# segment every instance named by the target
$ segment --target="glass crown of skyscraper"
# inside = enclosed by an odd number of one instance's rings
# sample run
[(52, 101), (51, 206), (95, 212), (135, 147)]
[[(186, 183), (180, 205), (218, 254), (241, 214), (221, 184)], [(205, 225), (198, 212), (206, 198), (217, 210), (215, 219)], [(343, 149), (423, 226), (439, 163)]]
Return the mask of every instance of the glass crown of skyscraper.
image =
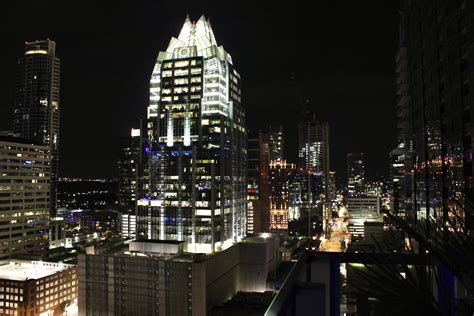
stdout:
[[(209, 19), (208, 21), (203, 14), (198, 21), (194, 22), (190, 20), (189, 16), (187, 16), (179, 35), (178, 38), (172, 37), (168, 46), (165, 52), (160, 52), (158, 59), (159, 61), (179, 57), (177, 54), (181, 53), (179, 49), (180, 48), (196, 47), (196, 55), (199, 56), (210, 57), (209, 55), (213, 53), (225, 56), (230, 63), (233, 64), (231, 56), (223, 48), (223, 46), (219, 46), (216, 41)], [(209, 49), (214, 46), (218, 47), (218, 51), (216, 53)]]

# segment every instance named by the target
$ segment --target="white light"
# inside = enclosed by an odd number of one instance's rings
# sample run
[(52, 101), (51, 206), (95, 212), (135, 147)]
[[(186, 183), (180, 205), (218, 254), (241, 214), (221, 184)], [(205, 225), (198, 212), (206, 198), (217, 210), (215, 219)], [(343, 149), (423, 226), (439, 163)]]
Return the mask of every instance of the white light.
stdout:
[(191, 145), (190, 126), (190, 121), (189, 114), (186, 110), (184, 121), (184, 146), (189, 146)]
[(261, 233), (260, 236), (265, 239), (269, 238), (271, 235), (271, 234), (264, 232), (266, 233)]
[(173, 136), (173, 117), (171, 111), (169, 111), (168, 114), (168, 118), (167, 135), (167, 145), (168, 147), (172, 147), (174, 143)]
[(132, 128), (131, 131), (131, 137), (139, 137), (140, 135), (140, 129), (138, 129)]

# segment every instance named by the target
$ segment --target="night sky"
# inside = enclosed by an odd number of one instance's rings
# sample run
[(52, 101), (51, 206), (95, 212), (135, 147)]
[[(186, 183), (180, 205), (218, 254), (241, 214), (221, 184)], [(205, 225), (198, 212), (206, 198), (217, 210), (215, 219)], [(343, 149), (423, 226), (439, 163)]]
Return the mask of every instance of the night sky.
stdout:
[(394, 63), (398, 37), (398, 1), (389, 0), (353, 1), (287, 1), (283, 7), (276, 2), (254, 1), (116, 1), (57, 1), (11, 1), (3, 5), (0, 26), (2, 45), (0, 63), (0, 130), (11, 130), (14, 81), (17, 58), (22, 55), (24, 42), (47, 38), (57, 41), (57, 56), (61, 59), (61, 85), (60, 176), (95, 177), (113, 177), (117, 175), (116, 162), (120, 148), (120, 137), (128, 135), (130, 127), (137, 125), (140, 118), (145, 118), (148, 99), (149, 78), (158, 52), (166, 49), (171, 37), (178, 35), (187, 13), (196, 21), (203, 12), (210, 20), (217, 40), (232, 56), (234, 63), (241, 74), (243, 99), (249, 128), (264, 128), (269, 124), (283, 124), (286, 134), (286, 157), (296, 163), (297, 151), (297, 123), (300, 117), (299, 108), (307, 99), (317, 119), (329, 122), (331, 130), (331, 170), (336, 170), (339, 177), (345, 177), (347, 152), (364, 152), (366, 156), (366, 168), (369, 176), (388, 173), (388, 152), (396, 144), (396, 129)]

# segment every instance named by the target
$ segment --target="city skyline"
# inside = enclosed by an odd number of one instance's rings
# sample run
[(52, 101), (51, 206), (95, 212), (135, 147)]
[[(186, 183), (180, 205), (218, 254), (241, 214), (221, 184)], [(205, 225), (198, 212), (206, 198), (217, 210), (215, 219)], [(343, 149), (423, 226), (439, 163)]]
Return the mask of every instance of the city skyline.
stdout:
[(474, 56), (474, 1), (414, 0), (344, 2), (286, 3), (190, 1), (145, 0), (140, 3), (117, 0), (68, 5), (25, 1), (5, 4), (7, 18), (0, 21), (5, 46), (0, 63), (0, 239), (0, 315), (191, 315), (198, 316), (259, 315), (474, 315)]
[[(328, 17), (354, 19), (346, 10), (339, 12), (338, 7), (322, 7), (328, 16), (322, 16), (319, 11), (312, 13), (318, 17), (316, 24), (312, 26), (311, 13), (299, 20), (294, 7), (287, 10), (276, 9), (268, 11), (257, 5), (247, 5), (231, 13), (221, 13), (219, 6), (154, 5), (147, 2), (145, 8), (165, 8), (170, 14), (157, 22), (137, 22), (128, 29), (119, 25), (116, 16), (130, 9), (130, 21), (136, 21), (143, 9), (117, 6), (110, 15), (100, 8), (91, 13), (91, 23), (81, 30), (62, 16), (57, 22), (64, 26), (62, 32), (51, 32), (51, 24), (32, 32), (21, 28), (13, 34), (14, 20), (5, 21), (4, 32), (12, 42), (0, 66), (5, 70), (0, 91), (6, 96), (1, 103), (0, 127), (11, 130), (12, 104), (12, 84), (8, 80), (15, 70), (16, 60), (20, 55), (24, 41), (49, 38), (57, 42), (57, 53), (62, 59), (62, 110), (60, 176), (109, 177), (117, 176), (116, 162), (120, 149), (120, 137), (127, 135), (143, 116), (147, 105), (147, 78), (151, 73), (156, 52), (166, 44), (167, 38), (182, 22), (186, 12), (195, 20), (203, 13), (208, 17), (227, 50), (233, 51), (236, 65), (245, 79), (242, 89), (247, 111), (254, 110), (247, 120), (250, 130), (263, 126), (282, 124), (286, 133), (285, 155), (288, 160), (295, 163), (297, 158), (297, 127), (299, 111), (296, 106), (309, 98), (311, 108), (319, 121), (327, 121), (331, 126), (331, 138), (336, 145), (331, 148), (331, 163), (340, 178), (344, 179), (347, 152), (365, 152), (367, 157), (368, 175), (387, 174), (388, 158), (386, 152), (395, 145), (395, 130), (384, 126), (383, 117), (394, 125), (395, 102), (393, 76), (398, 14), (394, 5), (377, 4), (371, 4), (380, 9), (386, 19), (372, 16), (365, 11), (366, 7), (354, 6), (355, 10), (367, 18), (353, 29), (343, 30)], [(308, 51), (308, 44), (302, 44), (307, 36), (318, 38), (307, 57), (309, 62), (298, 60), (302, 53)], [(372, 140), (365, 139), (380, 134), (380, 147), (374, 148)], [(246, 42), (250, 43), (251, 50), (236, 49)], [(375, 39), (389, 31), (393, 36), (386, 36), (375, 44)], [(20, 14), (21, 9), (10, 9), (10, 17)], [(281, 47), (288, 47), (286, 55), (277, 54)], [(348, 37), (356, 32), (360, 38), (357, 42)], [(385, 27), (370, 30), (371, 22)], [(284, 108), (287, 103), (293, 103), (291, 112)], [(361, 138), (359, 145), (352, 141), (353, 137)], [(347, 41), (346, 46), (339, 43), (338, 37)], [(123, 43), (119, 49), (111, 49), (118, 43)], [(355, 79), (362, 71), (364, 79)], [(382, 51), (382, 56), (369, 50)], [(261, 58), (269, 61), (262, 65)], [(282, 23), (284, 17), (289, 23)]]

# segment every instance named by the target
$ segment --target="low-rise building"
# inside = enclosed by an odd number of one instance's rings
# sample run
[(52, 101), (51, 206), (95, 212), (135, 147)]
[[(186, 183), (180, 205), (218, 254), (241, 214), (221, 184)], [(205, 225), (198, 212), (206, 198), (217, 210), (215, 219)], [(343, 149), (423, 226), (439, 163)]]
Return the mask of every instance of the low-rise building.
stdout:
[(131, 241), (128, 246), (122, 245), (97, 254), (82, 254), (78, 256), (79, 268), (79, 315), (99, 315), (110, 314), (143, 315), (207, 315), (211, 308), (231, 299), (238, 291), (253, 292), (266, 292), (268, 274), (276, 269), (279, 259), (277, 238), (272, 236), (267, 235), (260, 237), (250, 237), (220, 252), (212, 254), (183, 253), (183, 243), (178, 241)]
[(348, 217), (348, 231), (352, 238), (353, 239), (358, 239), (364, 237), (364, 223), (375, 222), (382, 223), (383, 220), (380, 211), (380, 196), (366, 196), (364, 197), (350, 197), (347, 199)]
[(75, 307), (77, 311), (77, 269), (75, 265), (37, 261), (15, 260), (8, 260), (4, 261), (0, 261), (0, 315), (21, 315), (25, 316), (42, 315), (50, 315), (62, 313), (66, 311), (73, 312)]

